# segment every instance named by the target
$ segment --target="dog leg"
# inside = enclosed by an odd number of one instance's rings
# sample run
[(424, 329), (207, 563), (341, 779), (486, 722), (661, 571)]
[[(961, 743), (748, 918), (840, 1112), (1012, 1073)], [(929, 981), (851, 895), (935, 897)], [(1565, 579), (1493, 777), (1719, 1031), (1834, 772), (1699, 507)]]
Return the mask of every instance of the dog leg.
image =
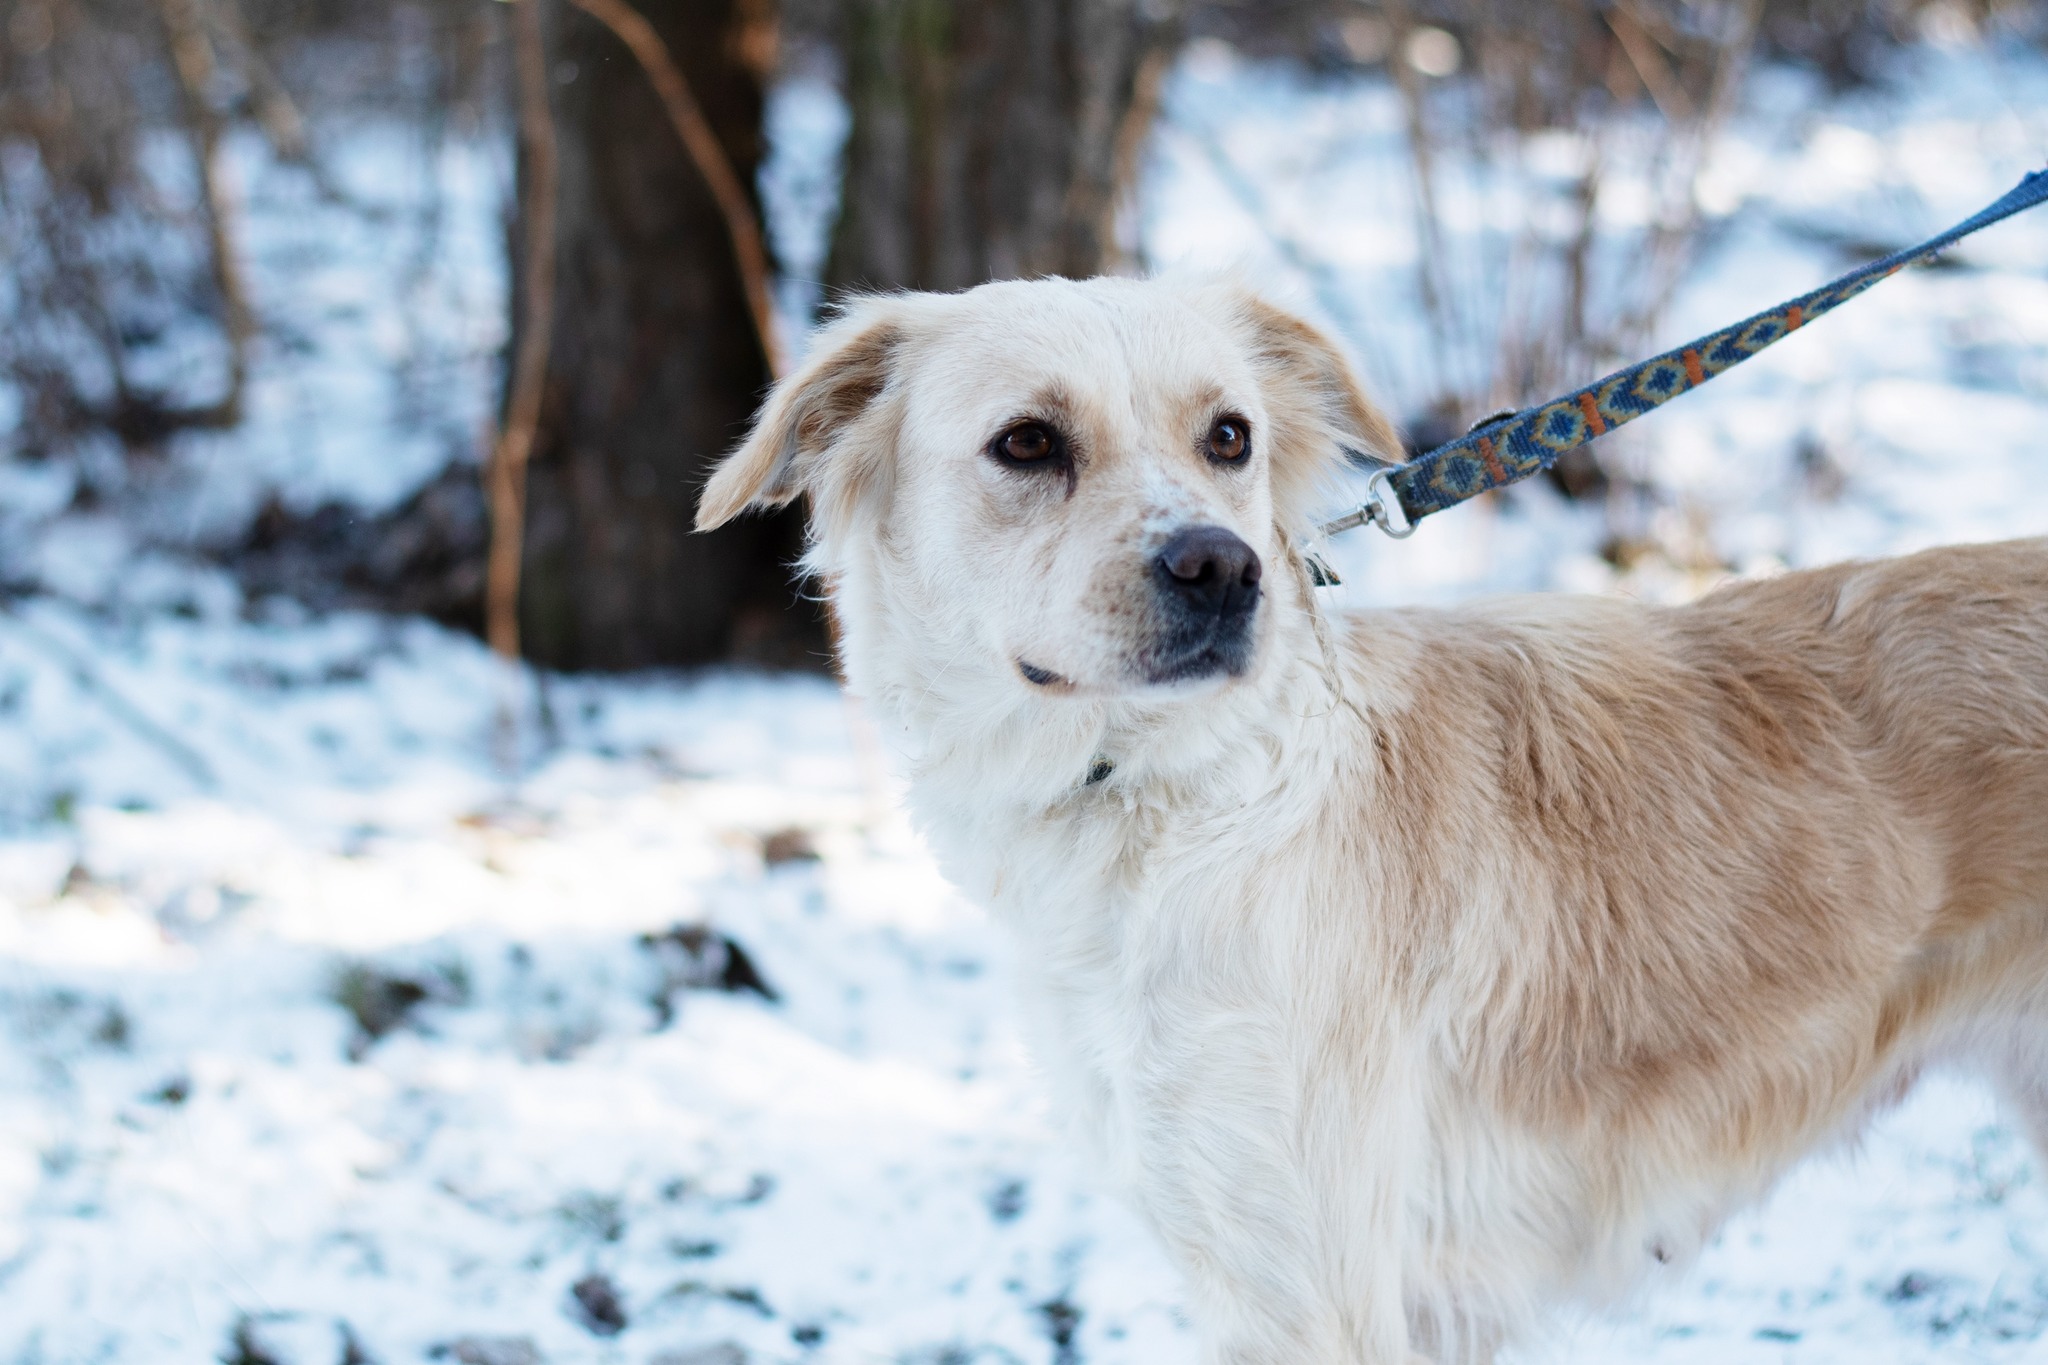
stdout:
[[(1171, 1182), (1155, 1186), (1149, 1208), (1160, 1231), (1187, 1275), (1195, 1313), (1204, 1330), (1204, 1365), (1430, 1365), (1417, 1351), (1403, 1301), (1401, 1173), (1407, 1169), (1396, 1142), (1365, 1127), (1324, 1166), (1315, 1159), (1317, 1143), (1270, 1145), (1266, 1131), (1230, 1131), (1238, 1110), (1220, 1104), (1202, 1108), (1179, 1129), (1182, 1153), (1234, 1157), (1215, 1164), (1182, 1160)], [(1356, 1157), (1359, 1150), (1377, 1152), (1379, 1160), (1367, 1163)]]
[(1987, 1060), (1990, 1077), (2008, 1114), (2032, 1143), (2048, 1176), (2048, 1014), (2024, 1016), (2009, 1034), (1993, 1048)]
[(1216, 1103), (1182, 1107), (1170, 1146), (1149, 1152), (1137, 1193), (1141, 1210), (1187, 1278), (1189, 1304), (1202, 1332), (1202, 1365), (1417, 1365), (1402, 1299), (1399, 1213), (1392, 1173), (1373, 1172), (1350, 1184), (1315, 1180), (1302, 1170), (1292, 1146), (1274, 1140), (1269, 1126), (1237, 1127), (1245, 1106)]
[(2048, 1177), (2048, 1053), (2034, 1049), (2027, 1049), (1999, 1070), (1998, 1089), (2015, 1121), (2031, 1141), (2043, 1168), (2043, 1175)]
[(1268, 1300), (1256, 1302), (1240, 1286), (1207, 1294), (1199, 1278), (1195, 1283), (1205, 1328), (1204, 1365), (1434, 1365), (1409, 1349), (1398, 1316), (1366, 1314), (1368, 1321), (1360, 1322), (1356, 1313), (1333, 1308), (1328, 1302), (1298, 1301), (1290, 1313), (1286, 1305)]
[(1290, 1199), (1211, 1207), (1202, 1227), (1159, 1227), (1188, 1279), (1191, 1305), (1203, 1332), (1202, 1365), (1420, 1365), (1410, 1350), (1405, 1321), (1399, 1310), (1399, 1280), (1390, 1273), (1373, 1282), (1334, 1286), (1311, 1238), (1301, 1234), (1313, 1225), (1313, 1214)]
[(2044, 1168), (2044, 1174), (2048, 1174), (2048, 1082), (2037, 1077), (2032, 1085), (2008, 1099), (2016, 1111), (2016, 1115), (2034, 1145), (2036, 1153)]

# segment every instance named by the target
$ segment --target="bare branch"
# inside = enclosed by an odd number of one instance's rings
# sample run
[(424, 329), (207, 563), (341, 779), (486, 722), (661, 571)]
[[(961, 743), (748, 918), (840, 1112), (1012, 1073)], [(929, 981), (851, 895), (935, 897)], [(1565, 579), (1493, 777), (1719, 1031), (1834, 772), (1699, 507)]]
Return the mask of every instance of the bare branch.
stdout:
[(524, 193), (520, 216), (522, 246), (517, 340), (504, 424), (492, 453), (488, 474), (492, 527), (486, 580), (486, 632), (491, 648), (508, 661), (520, 653), (518, 607), (522, 560), (527, 465), (539, 423), (553, 321), (555, 283), (558, 162), (554, 125), (547, 100), (547, 66), (537, 7), (540, 0), (513, 0), (512, 11)]
[(667, 47), (652, 25), (624, 0), (571, 0), (576, 6), (606, 26), (632, 51), (661, 99), (670, 120), (714, 198), (724, 218), (757, 334), (771, 374), (778, 377), (786, 372), (786, 358), (777, 338), (770, 286), (772, 274), (759, 221), (743, 185)]
[(1669, 196), (1678, 201), (1658, 216), (1642, 249), (1640, 278), (1649, 282), (1638, 308), (1621, 319), (1617, 333), (1631, 340), (1643, 334), (1668, 304), (1680, 281), (1686, 245), (1694, 238), (1701, 212), (1698, 197), (1700, 179), (1715, 140), (1733, 111), (1742, 78), (1754, 49), (1762, 17), (1763, 0), (1735, 0), (1728, 30), (1715, 44), (1713, 69), (1706, 96), (1686, 128), (1687, 137), (1676, 145), (1669, 160), (1680, 173), (1667, 178)]
[(1675, 125), (1687, 121), (1692, 115), (1690, 100), (1653, 42), (1637, 19), (1632, 6), (1626, 3), (1618, 3), (1611, 9), (1602, 11), (1606, 23), (1614, 34), (1635, 72), (1667, 121)]
[(235, 240), (233, 207), (219, 162), (224, 123), (212, 104), (211, 89), (215, 71), (214, 52), (194, 0), (161, 0), (161, 7), (188, 121), (194, 136), (213, 274), (223, 305), (230, 369), (228, 390), (212, 408), (188, 414), (184, 424), (229, 426), (239, 420), (247, 375), (247, 351), (255, 329)]
[(279, 158), (292, 163), (307, 163), (310, 158), (310, 144), (302, 114), (267, 57), (250, 26), (238, 0), (214, 0), (213, 15), (234, 46), (240, 49), (242, 70), (250, 85), (255, 113)]
[(1135, 69), (1129, 101), (1118, 124), (1111, 154), (1111, 184), (1099, 233), (1110, 267), (1134, 267), (1142, 263), (1131, 259), (1119, 239), (1116, 220), (1136, 191), (1142, 150), (1158, 115), (1166, 82), (1183, 35), (1178, 8), (1166, 19), (1149, 22), (1142, 39), (1142, 53)]
[[(1452, 377), (1451, 336), (1460, 323), (1452, 298), (1448, 248), (1444, 237), (1435, 160), (1435, 136), (1428, 123), (1426, 96), (1418, 74), (1408, 62), (1398, 57), (1389, 63), (1401, 98), (1406, 125), (1414, 187), (1415, 228), (1418, 250), (1416, 275), (1420, 300), (1431, 325), (1429, 329), (1438, 375), (1446, 390), (1440, 401), (1449, 400), (1460, 384)], [(1384, 9), (1394, 27), (1396, 53), (1404, 52), (1418, 25), (1406, 0), (1389, 0)]]
[(220, 783), (209, 763), (201, 754), (160, 723), (101, 676), (90, 657), (12, 609), (6, 601), (0, 599), (0, 617), (5, 617), (20, 635), (64, 667), (77, 689), (98, 699), (106, 711), (165, 754), (202, 790), (217, 791)]

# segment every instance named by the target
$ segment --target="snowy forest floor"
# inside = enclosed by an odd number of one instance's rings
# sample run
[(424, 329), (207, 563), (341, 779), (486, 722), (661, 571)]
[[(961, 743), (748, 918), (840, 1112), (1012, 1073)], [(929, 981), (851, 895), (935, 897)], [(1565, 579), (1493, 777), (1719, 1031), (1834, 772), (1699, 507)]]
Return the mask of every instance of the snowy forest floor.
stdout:
[[(1195, 1359), (1178, 1281), (1141, 1228), (1070, 1163), (1016, 1037), (1002, 937), (940, 880), (901, 814), (886, 754), (858, 708), (823, 679), (739, 674), (613, 679), (536, 677), (429, 623), (252, 601), (165, 530), (243, 516), (269, 490), (386, 504), (434, 472), (436, 446), (486, 413), (496, 323), (487, 175), (472, 168), (441, 250), (462, 259), (434, 325), (449, 401), (427, 438), (384, 440), (421, 396), (387, 381), (419, 341), (379, 312), (399, 267), (343, 233), (310, 268), (303, 205), (250, 169), (254, 286), (286, 309), (362, 292), (297, 360), (259, 372), (250, 429), (189, 451), (123, 502), (76, 507), (63, 467), (0, 463), (0, 555), (24, 590), (0, 607), (0, 1361), (697, 1365), (779, 1361), (1166, 1365)], [(2040, 434), (2048, 424), (2048, 214), (1977, 238), (1948, 270), (1905, 275), (1656, 419), (1620, 453), (1657, 502), (1652, 550), (1615, 566), (1607, 514), (1534, 487), (1431, 523), (1405, 545), (1357, 534), (1337, 549), (1351, 603), (1446, 602), (1487, 590), (1572, 588), (1683, 598), (1713, 576), (2048, 529)], [(2048, 1175), (1968, 1079), (1934, 1078), (1852, 1152), (1815, 1159), (1726, 1231), (1699, 1262), (1626, 1309), (1524, 1350), (1518, 1364), (2048, 1361)], [(2048, 157), (2048, 73), (2038, 56), (1925, 51), (1884, 88), (1830, 100), (1793, 73), (1761, 72), (1719, 170), (1728, 203), (1659, 338), (1678, 340), (1827, 279), (1868, 242), (1903, 245), (1976, 208)], [(1143, 237), (1161, 263), (1234, 263), (1328, 301), (1380, 299), (1388, 263), (1356, 248), (1397, 124), (1384, 86), (1317, 83), (1199, 49), (1177, 75), (1143, 208)], [(799, 87), (780, 98), (786, 220), (837, 136), (828, 97)], [(1305, 251), (1330, 263), (1314, 282), (1289, 277)]]

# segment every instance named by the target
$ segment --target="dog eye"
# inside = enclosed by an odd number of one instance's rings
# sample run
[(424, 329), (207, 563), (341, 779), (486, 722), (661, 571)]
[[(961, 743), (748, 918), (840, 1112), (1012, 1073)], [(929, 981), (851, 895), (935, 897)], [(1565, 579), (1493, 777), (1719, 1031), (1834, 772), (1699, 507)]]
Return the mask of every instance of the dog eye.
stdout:
[(1020, 466), (1044, 464), (1060, 455), (1061, 445), (1058, 435), (1043, 423), (1025, 422), (1009, 428), (998, 437), (991, 448), (993, 454), (1003, 463)]
[(1206, 443), (1208, 457), (1217, 463), (1234, 464), (1243, 461), (1248, 455), (1251, 447), (1249, 425), (1243, 418), (1234, 414), (1228, 414), (1217, 419), (1210, 429)]

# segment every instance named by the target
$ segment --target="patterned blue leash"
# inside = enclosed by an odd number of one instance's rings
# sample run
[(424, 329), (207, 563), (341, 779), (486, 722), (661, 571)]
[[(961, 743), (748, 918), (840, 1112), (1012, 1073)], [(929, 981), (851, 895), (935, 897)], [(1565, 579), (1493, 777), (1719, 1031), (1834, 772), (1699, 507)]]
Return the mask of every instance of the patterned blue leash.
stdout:
[(1560, 456), (1706, 382), (1906, 266), (1928, 259), (1967, 235), (2048, 200), (2048, 170), (2033, 172), (1999, 200), (1938, 236), (1857, 269), (1816, 290), (1543, 404), (1485, 422), (1462, 436), (1401, 465), (1380, 469), (1368, 481), (1366, 503), (1318, 528), (1326, 536), (1371, 522), (1396, 539), (1409, 535), (1422, 518), (1549, 468)]

